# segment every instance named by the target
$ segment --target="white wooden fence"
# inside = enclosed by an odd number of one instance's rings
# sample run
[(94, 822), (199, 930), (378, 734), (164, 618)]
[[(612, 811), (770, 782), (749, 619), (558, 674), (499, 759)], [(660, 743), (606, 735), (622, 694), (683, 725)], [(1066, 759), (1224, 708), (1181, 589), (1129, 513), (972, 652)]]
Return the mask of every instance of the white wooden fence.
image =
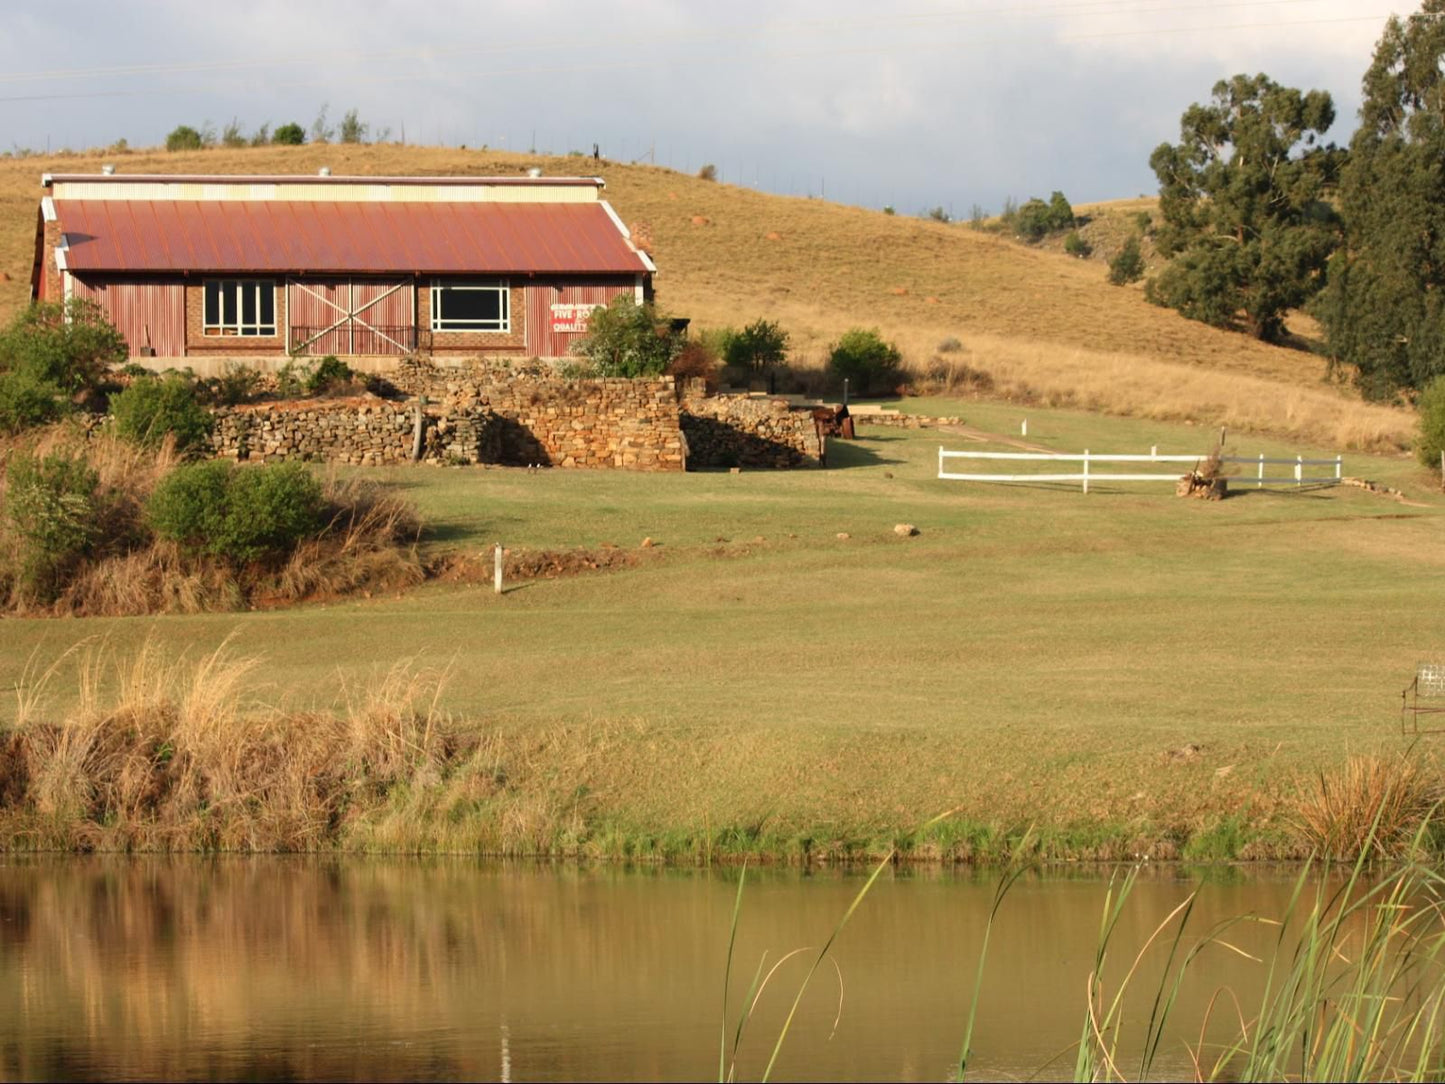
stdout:
[[(938, 478), (946, 480), (992, 482), (1081, 482), (1084, 494), (1089, 491), (1090, 482), (1173, 482), (1205, 461), (1206, 457), (1195, 455), (1159, 455), (1156, 448), (1149, 454), (1095, 454), (1086, 449), (1082, 454), (967, 451), (948, 451), (939, 446)], [(1342, 456), (1331, 459), (1271, 458), (1262, 454), (1257, 457), (1224, 456), (1219, 459), (1221, 466), (1247, 466), (1254, 470), (1227, 475), (1232, 485), (1259, 488), (1272, 485), (1336, 485), (1342, 480)], [(958, 472), (946, 469), (948, 460), (994, 460), (1042, 463), (1081, 463), (1081, 471), (1069, 473), (1047, 472), (1018, 474)], [(1092, 468), (1098, 464), (1188, 464), (1187, 469), (1165, 472), (1101, 472)], [(1293, 470), (1287, 474), (1267, 474), (1265, 469), (1286, 465)], [(1316, 475), (1306, 473), (1306, 467), (1331, 467), (1328, 473)]]

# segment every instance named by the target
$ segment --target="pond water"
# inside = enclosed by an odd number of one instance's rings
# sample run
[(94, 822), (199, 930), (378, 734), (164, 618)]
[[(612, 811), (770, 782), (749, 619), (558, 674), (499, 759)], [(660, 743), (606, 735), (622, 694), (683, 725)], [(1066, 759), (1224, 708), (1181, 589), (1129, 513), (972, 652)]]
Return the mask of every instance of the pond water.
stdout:
[[(727, 947), (739, 872), (485, 863), (462, 859), (0, 857), (0, 1079), (704, 1079), (717, 1077)], [(997, 874), (904, 869), (885, 873), (848, 924), (809, 987), (773, 1079), (946, 1080), (957, 1057)], [(1123, 871), (1093, 868), (1029, 874), (1012, 889), (995, 926), (976, 1026), (970, 1077), (1069, 1076), (1110, 877)], [(758, 965), (811, 945), (775, 972), (743, 1037), (736, 1064), (740, 1079), (760, 1077), (787, 1009), (812, 960), (866, 879), (866, 871), (748, 872), (731, 984), (730, 1024)], [(1141, 876), (1123, 911), (1105, 974), (1111, 991), (1156, 926), (1193, 890), (1199, 891), (1189, 929), (1199, 936), (1226, 916), (1283, 914), (1299, 871), (1286, 868), (1214, 870), (1201, 880), (1184, 868), (1155, 867)], [(1179, 1033), (1166, 1039), (1159, 1068), (1185, 1076), (1209, 996), (1228, 985), (1247, 1006), (1263, 980), (1263, 966), (1216, 946), (1204, 952), (1181, 999)], [(1274, 935), (1261, 924), (1245, 923), (1230, 935), (1242, 949), (1262, 950)], [(1137, 1037), (1155, 986), (1145, 975), (1125, 1030)], [(1144, 971), (1162, 963), (1168, 944), (1150, 950)]]

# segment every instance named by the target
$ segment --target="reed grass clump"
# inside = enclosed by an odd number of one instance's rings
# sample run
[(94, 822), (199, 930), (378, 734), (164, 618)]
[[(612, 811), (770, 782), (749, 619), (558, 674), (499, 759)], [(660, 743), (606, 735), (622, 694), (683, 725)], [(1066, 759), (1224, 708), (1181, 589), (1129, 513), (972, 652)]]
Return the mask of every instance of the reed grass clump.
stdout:
[(1416, 843), (1420, 829), (1445, 794), (1437, 777), (1420, 761), (1406, 755), (1389, 756), (1352, 756), (1339, 768), (1323, 771), (1301, 788), (1295, 818), (1297, 829), (1317, 855), (1348, 860), (1366, 854), (1384, 857), (1400, 856)]
[(226, 645), (197, 659), (167, 658), (149, 641), (130, 656), (92, 645), (75, 653), (78, 701), (61, 719), (48, 715), (43, 706), (46, 685), (61, 671), (58, 664), (21, 687), (14, 726), (0, 738), (0, 847), (75, 851), (308, 851), (335, 845), (353, 820), (387, 799), (396, 788), (442, 781), (465, 757), (454, 723), (437, 711), (442, 675), (405, 662), (348, 699), (340, 712), (276, 708), (257, 699), (259, 660), (236, 656)]

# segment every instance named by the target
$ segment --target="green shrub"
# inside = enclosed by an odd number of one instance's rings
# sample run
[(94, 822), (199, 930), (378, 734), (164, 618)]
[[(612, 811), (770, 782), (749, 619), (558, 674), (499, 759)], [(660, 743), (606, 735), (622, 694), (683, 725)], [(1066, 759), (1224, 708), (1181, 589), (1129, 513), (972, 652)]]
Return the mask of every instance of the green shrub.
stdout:
[(951, 215), (940, 205), (932, 208), (925, 212), (923, 216), (931, 220), (943, 223), (947, 223), (951, 222)]
[(1028, 242), (1036, 242), (1046, 236), (1052, 228), (1052, 218), (1049, 205), (1034, 197), (1019, 207), (1013, 218), (1013, 225), (1018, 235)]
[(1130, 237), (1118, 253), (1109, 262), (1108, 280), (1115, 285), (1123, 285), (1137, 281), (1144, 275), (1145, 266), (1138, 237)]
[(352, 369), (344, 362), (334, 355), (325, 355), (304, 378), (306, 390), (312, 396), (335, 390), (350, 384), (354, 375)]
[(202, 134), (194, 128), (187, 125), (179, 125), (167, 135), (165, 146), (168, 152), (198, 150), (203, 149), (205, 143)]
[(1441, 461), (1441, 453), (1445, 448), (1445, 376), (1435, 378), (1420, 395), (1417, 402), (1420, 434), (1416, 444), (1416, 450), (1419, 461), (1426, 466), (1439, 469)]
[(7, 471), (5, 509), (9, 528), (19, 542), (19, 577), (24, 593), (40, 602), (51, 602), (60, 594), (70, 573), (96, 540), (97, 530), (96, 490), (99, 476), (83, 459), (54, 454), (39, 458), (24, 453), (14, 456)]
[(1064, 246), (1064, 251), (1069, 255), (1083, 260), (1092, 254), (1092, 246), (1076, 231), (1072, 231), (1065, 237)]
[(227, 364), (221, 375), (207, 380), (207, 386), (214, 399), (223, 405), (232, 406), (250, 401), (256, 397), (261, 385), (262, 374), (256, 368), (240, 363)]
[(648, 377), (663, 374), (682, 346), (680, 339), (671, 332), (669, 319), (657, 313), (651, 304), (638, 305), (629, 295), (621, 295), (605, 307), (592, 310), (586, 335), (573, 344), (573, 352), (587, 359), (594, 374), (603, 377)]
[(0, 432), (11, 435), (56, 420), (62, 409), (62, 399), (59, 387), (38, 377), (30, 370), (0, 372)]
[(293, 122), (277, 127), (272, 137), (273, 144), (297, 146), (304, 144), (306, 140), (305, 129), (297, 123)]
[(173, 434), (177, 450), (184, 452), (197, 450), (204, 444), (213, 426), (212, 415), (198, 402), (193, 384), (183, 376), (173, 374), (163, 377), (138, 378), (130, 387), (111, 398), (110, 407), (120, 436), (146, 447), (157, 447), (168, 434)]
[(124, 364), (130, 355), (123, 336), (111, 325), (98, 305), (85, 299), (73, 299), (67, 303), (36, 302), (20, 312), (0, 335), (0, 371), (28, 371), (38, 380), (54, 384), (62, 394), (71, 395), (93, 388), (102, 380), (111, 366)]
[(204, 554), (238, 565), (264, 560), (278, 561), (289, 555), (300, 541), (319, 532), (324, 503), (320, 484), (301, 463), (238, 468), (223, 460), (181, 465), (158, 484), (147, 505), (147, 520), (158, 536), (176, 543), (190, 554)]
[(701, 166), (697, 174), (698, 179), (712, 182), (717, 180), (717, 167), (713, 164), (709, 163)]
[(839, 381), (847, 378), (851, 392), (860, 395), (882, 394), (896, 390), (901, 362), (901, 356), (896, 346), (882, 339), (877, 329), (853, 328), (844, 333), (830, 349), (829, 369)]
[(783, 364), (786, 360), (788, 335), (777, 323), (759, 319), (738, 332), (732, 332), (726, 344), (723, 359), (729, 367), (748, 371), (755, 374), (765, 374)]
[(1051, 193), (1049, 204), (1049, 224), (1051, 229), (1056, 231), (1074, 228), (1076, 221), (1076, 217), (1069, 201), (1062, 192), (1057, 190)]

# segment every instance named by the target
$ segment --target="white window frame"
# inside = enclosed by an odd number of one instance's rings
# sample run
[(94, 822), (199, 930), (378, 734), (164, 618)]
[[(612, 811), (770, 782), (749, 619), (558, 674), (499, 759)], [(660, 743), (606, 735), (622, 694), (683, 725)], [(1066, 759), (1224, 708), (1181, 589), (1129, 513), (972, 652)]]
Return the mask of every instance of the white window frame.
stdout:
[[(510, 284), (506, 281), (468, 280), (455, 280), (433, 279), (430, 286), (430, 330), (435, 332), (492, 333), (508, 334), (511, 330)], [(441, 295), (444, 290), (492, 291), (500, 294), (501, 320), (443, 320), (441, 313)]]
[[(202, 334), (209, 337), (246, 338), (276, 337), (278, 333), (276, 315), (276, 280), (256, 279), (225, 279), (213, 278), (202, 281)], [(222, 295), (221, 312), (217, 313), (217, 322), (209, 321), (207, 309), (209, 290), (213, 284), (219, 284)], [(248, 323), (242, 320), (242, 292), (247, 289), (254, 290), (256, 320)], [(272, 318), (269, 323), (261, 321), (262, 299), (268, 292), (271, 298)], [(228, 322), (225, 318), (225, 295), (228, 291), (231, 295), (231, 303), (236, 318)]]

